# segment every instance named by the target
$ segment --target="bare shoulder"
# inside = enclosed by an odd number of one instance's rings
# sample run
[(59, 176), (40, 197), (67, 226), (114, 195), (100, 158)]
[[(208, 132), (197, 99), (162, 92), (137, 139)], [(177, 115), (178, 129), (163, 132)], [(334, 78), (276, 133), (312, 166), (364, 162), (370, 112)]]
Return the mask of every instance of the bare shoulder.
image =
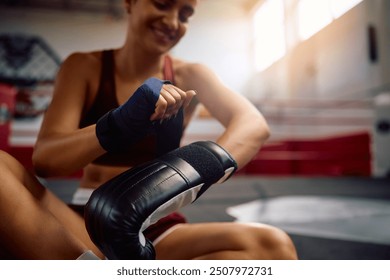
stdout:
[(69, 55), (64, 61), (61, 67), (61, 70), (66, 71), (71, 71), (74, 75), (74, 72), (87, 74), (93, 72), (94, 72), (101, 67), (100, 63), (101, 51), (98, 51), (94, 52), (76, 52)]
[(88, 95), (87, 100), (91, 99), (93, 94), (91, 94), (97, 90), (101, 67), (101, 63), (100, 59), (101, 55), (101, 51), (95, 52), (76, 52), (69, 55), (62, 64), (57, 76), (54, 94), (56, 101), (60, 95), (61, 102), (63, 102), (63, 98), (71, 96), (74, 100), (77, 97), (83, 98)]
[(100, 74), (101, 64), (100, 60), (101, 52), (76, 52), (69, 55), (63, 62), (56, 78), (52, 104), (51, 108), (64, 107), (67, 102), (69, 103), (69, 107), (76, 107), (75, 104), (79, 104), (80, 108), (84, 102), (89, 102), (93, 97), (93, 93), (97, 90)]

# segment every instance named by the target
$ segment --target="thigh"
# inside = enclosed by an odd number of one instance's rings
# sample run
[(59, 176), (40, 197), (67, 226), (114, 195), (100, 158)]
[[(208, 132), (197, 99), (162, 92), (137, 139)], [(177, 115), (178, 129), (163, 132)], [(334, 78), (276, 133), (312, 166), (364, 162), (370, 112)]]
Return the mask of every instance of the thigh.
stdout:
[[(12, 216), (19, 214), (17, 221), (26, 221), (25, 227), (31, 225), (31, 229), (38, 228), (38, 225), (51, 221), (55, 218), (62, 226), (87, 247), (97, 252), (98, 251), (90, 239), (85, 227), (83, 219), (66, 205), (63, 201), (58, 198), (40, 183), (34, 175), (29, 172), (14, 158), (8, 154), (0, 151), (0, 202), (1, 216), (3, 220), (10, 219), (12, 222)], [(55, 239), (59, 237), (53, 236), (49, 238)]]
[(60, 221), (72, 229), (80, 229), (84, 227), (82, 218), (77, 215), (61, 200), (52, 193), (38, 181), (38, 179), (14, 158), (10, 155), (3, 152), (0, 153), (0, 167), (3, 169), (0, 175), (2, 187), (1, 194), (1, 198), (10, 197), (7, 201), (15, 203), (24, 204), (26, 208), (30, 205), (36, 205), (43, 209), (46, 209)]
[(155, 246), (158, 259), (241, 259), (248, 258), (247, 253), (252, 248), (258, 248), (259, 244), (258, 236), (264, 235), (264, 237), (269, 235), (271, 228), (264, 225), (258, 225), (254, 226), (249, 224), (231, 223), (200, 223), (198, 224), (184, 224), (178, 227), (172, 232), (164, 238)]

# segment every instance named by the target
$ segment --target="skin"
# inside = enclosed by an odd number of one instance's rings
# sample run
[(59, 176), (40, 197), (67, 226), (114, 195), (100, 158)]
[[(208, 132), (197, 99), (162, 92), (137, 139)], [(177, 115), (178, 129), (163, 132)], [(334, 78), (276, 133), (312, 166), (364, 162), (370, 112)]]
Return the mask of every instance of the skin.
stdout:
[[(85, 170), (79, 186), (83, 187), (94, 188), (132, 166), (124, 164), (101, 163), (97, 164), (93, 160), (106, 153), (99, 143), (95, 133), (95, 125), (79, 129), (79, 124), (85, 109), (92, 105), (97, 92), (101, 67), (101, 51), (85, 53), (74, 53), (65, 60), (57, 76), (52, 102), (47, 111), (34, 149), (33, 160), (36, 173), (43, 177), (68, 175), (81, 169)], [(173, 57), (173, 65), (175, 76), (175, 85), (164, 85), (154, 111), (149, 120), (161, 121), (174, 115), (182, 105), (185, 109), (185, 124), (188, 124), (196, 110), (194, 104), (201, 104), (225, 127), (225, 131), (219, 136), (216, 142), (227, 150), (237, 162), (239, 168), (243, 167), (258, 151), (269, 136), (269, 130), (266, 122), (259, 112), (247, 99), (227, 88), (211, 70), (203, 65), (189, 62)], [(125, 5), (128, 16), (128, 30), (124, 45), (114, 51), (116, 94), (119, 104), (123, 104), (146, 79), (152, 76), (162, 79), (163, 58), (181, 39), (187, 31), (189, 22), (197, 7), (199, 0), (126, 0)], [(285, 233), (273, 227), (257, 224), (208, 223), (204, 224), (184, 224), (159, 242), (156, 246), (157, 258), (162, 259), (296, 259), (296, 254), (293, 244)], [(5, 192), (11, 191), (9, 185), (17, 185), (18, 192), (25, 194), (23, 204), (26, 212), (33, 211), (37, 217), (43, 215), (45, 221), (52, 221), (54, 230), (50, 231), (45, 230), (45, 240), (50, 240), (50, 246), (63, 246), (57, 253), (59, 258), (73, 258), (89, 248), (102, 258), (101, 252), (90, 241), (80, 218), (33, 179), (21, 180), (30, 176), (8, 156), (1, 155), (4, 166), (10, 165), (19, 171), (6, 173), (12, 182), (1, 187)], [(20, 257), (42, 258), (55, 258), (39, 247), (40, 239), (27, 248), (35, 252), (35, 256), (15, 254), (21, 249), (16, 246), (3, 246), (3, 252)], [(7, 208), (23, 202), (9, 199), (4, 202), (3, 216), (7, 215)], [(53, 234), (57, 231), (63, 232), (64, 239), (59, 240)], [(34, 224), (30, 224), (23, 232), (34, 232)], [(187, 244), (198, 244), (188, 251)], [(44, 195), (33, 195), (41, 191)]]
[(9, 155), (0, 150), (0, 218), (2, 222), (0, 224), (0, 259), (75, 259), (88, 249), (92, 250), (101, 257), (103, 256), (91, 241), (86, 231), (82, 218), (39, 183), (35, 176), (25, 170), (25, 169), (19, 162)]

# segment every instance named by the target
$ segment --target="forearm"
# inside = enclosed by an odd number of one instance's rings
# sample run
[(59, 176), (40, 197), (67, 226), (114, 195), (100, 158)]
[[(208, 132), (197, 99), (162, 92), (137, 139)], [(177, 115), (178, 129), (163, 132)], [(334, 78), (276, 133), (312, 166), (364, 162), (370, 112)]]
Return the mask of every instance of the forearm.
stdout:
[(235, 119), (230, 122), (225, 131), (217, 140), (217, 143), (226, 149), (233, 157), (237, 163), (239, 169), (245, 166), (256, 154), (267, 139), (269, 138), (270, 134), (268, 126), (264, 118), (259, 114), (249, 114)]
[(35, 171), (38, 175), (43, 177), (69, 175), (81, 169), (105, 152), (97, 140), (94, 125), (65, 134), (46, 135), (39, 137), (34, 149), (33, 158), (33, 163)]

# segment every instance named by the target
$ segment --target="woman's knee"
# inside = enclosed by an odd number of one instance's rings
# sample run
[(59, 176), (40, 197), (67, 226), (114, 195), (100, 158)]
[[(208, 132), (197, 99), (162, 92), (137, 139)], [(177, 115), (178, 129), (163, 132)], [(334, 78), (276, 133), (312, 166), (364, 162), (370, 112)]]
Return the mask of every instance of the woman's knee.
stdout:
[(3, 166), (1, 167), (6, 168), (12, 170), (17, 169), (21, 169), (23, 168), (16, 158), (15, 158), (7, 152), (0, 150), (0, 166)]
[(4, 151), (0, 150), (0, 164), (7, 164), (7, 163), (9, 160), (10, 155)]
[(15, 160), (14, 159), (12, 156), (5, 152), (0, 150), (0, 170), (4, 172), (1, 172), (0, 175), (0, 179), (4, 180), (4, 177), (10, 175), (10, 173), (13, 173), (14, 163)]
[(257, 258), (264, 259), (275, 259), (279, 260), (284, 259), (297, 259), (297, 253), (294, 245), (291, 239), (286, 232), (278, 228), (272, 226), (259, 224), (250, 224), (251, 229), (247, 231), (250, 236), (251, 244), (250, 252)]

